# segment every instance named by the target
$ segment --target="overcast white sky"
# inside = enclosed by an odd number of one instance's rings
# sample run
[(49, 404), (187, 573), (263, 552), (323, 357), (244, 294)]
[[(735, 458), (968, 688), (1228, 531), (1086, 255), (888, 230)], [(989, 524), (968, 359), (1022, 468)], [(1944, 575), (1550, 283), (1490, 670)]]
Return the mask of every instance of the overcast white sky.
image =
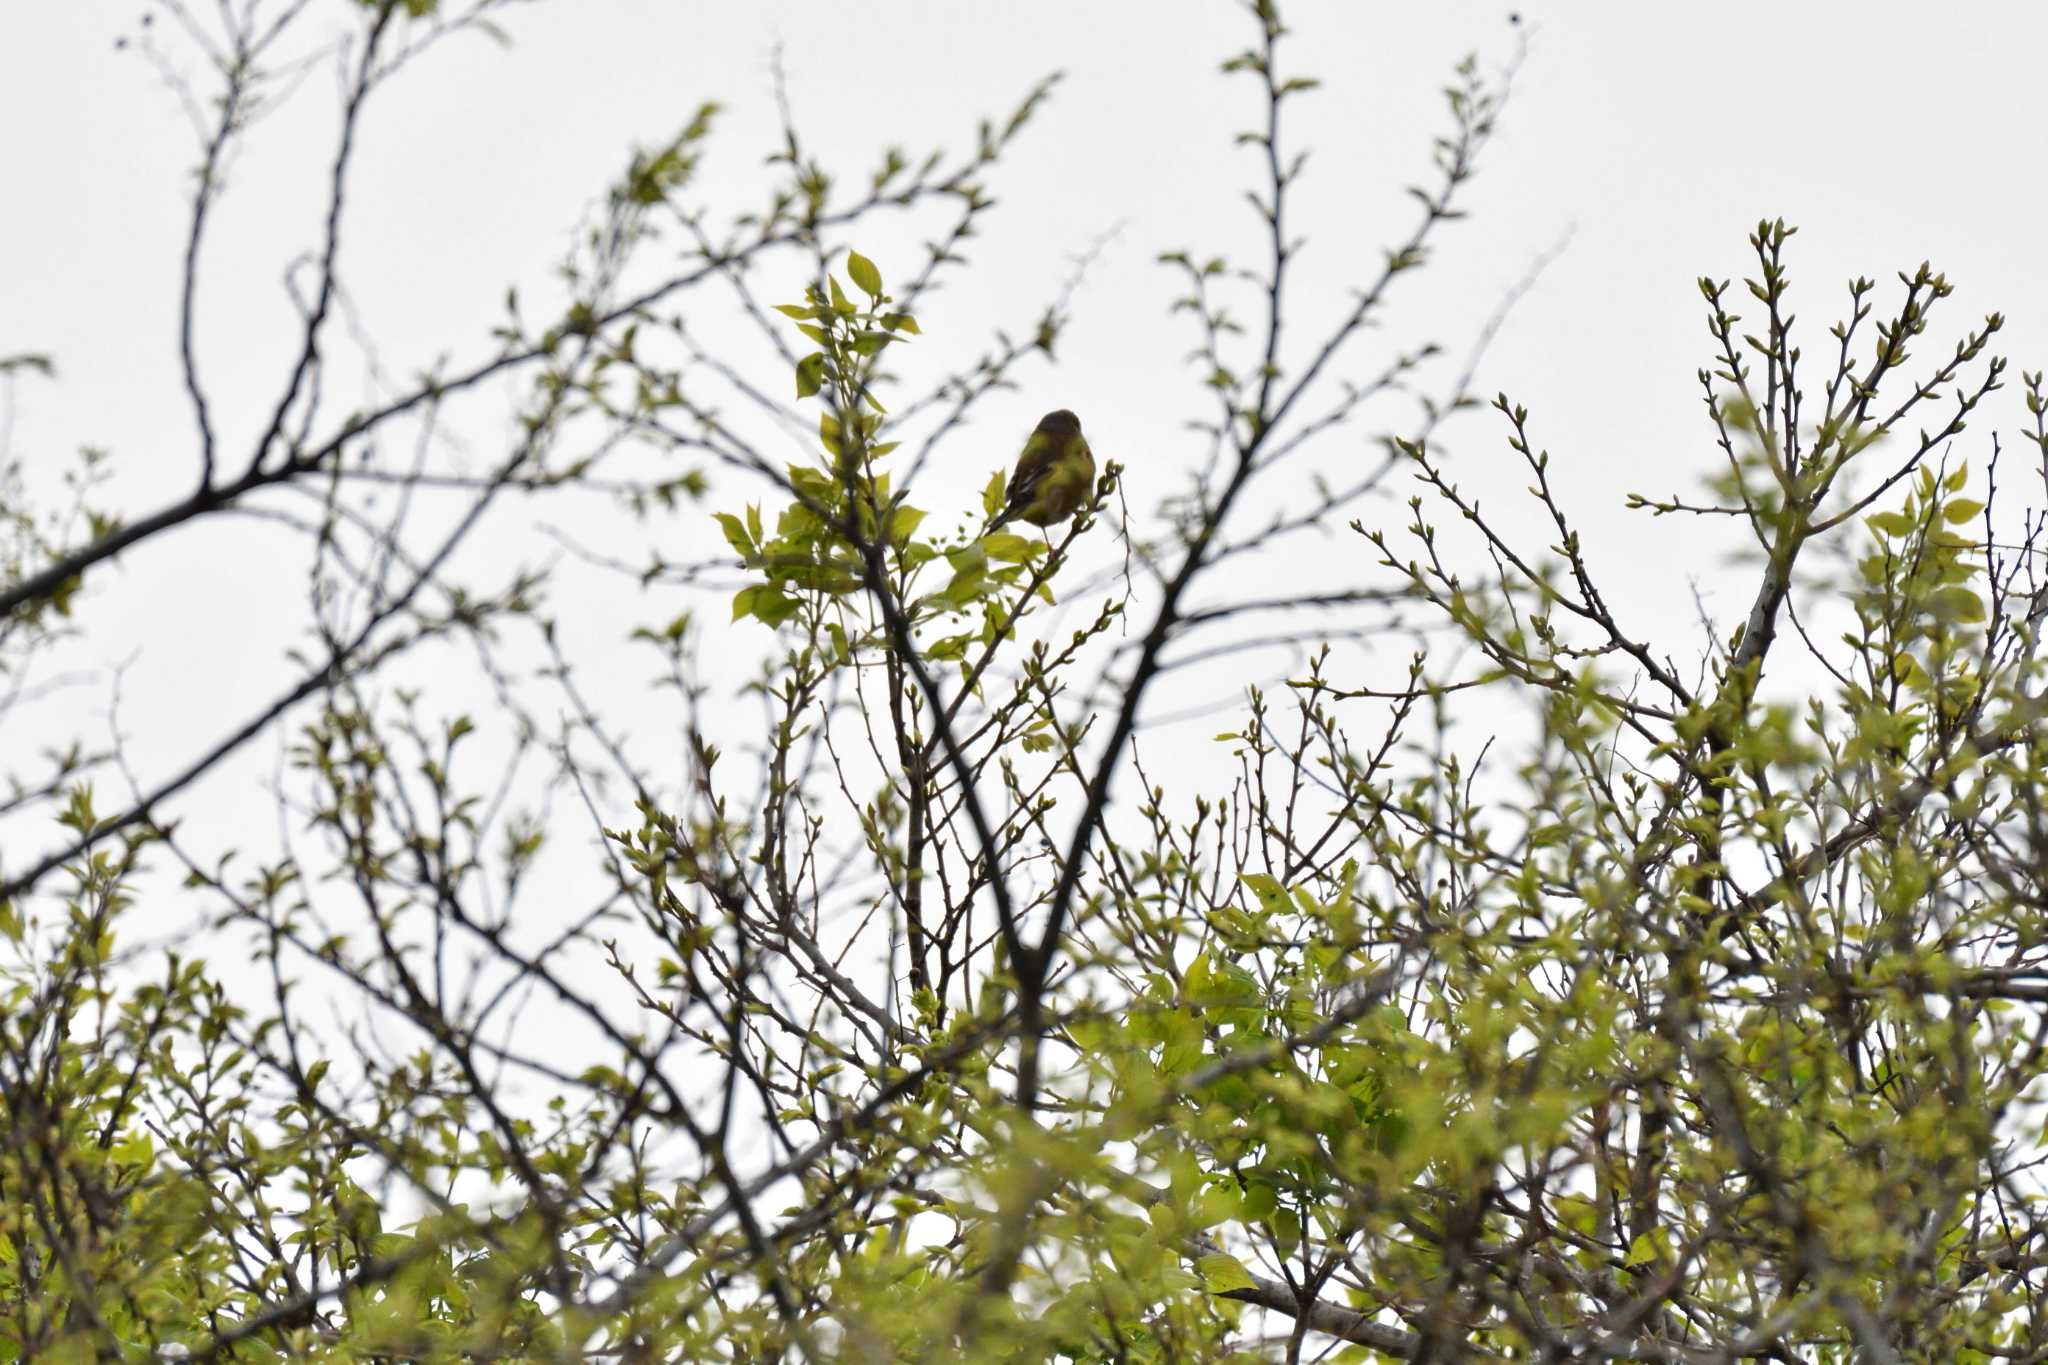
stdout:
[[(1411, 218), (1401, 187), (1427, 177), (1429, 139), (1445, 125), (1437, 90), (1466, 51), (1494, 69), (1531, 39), (1502, 131), (1432, 269), (1389, 316), (1388, 346), (1436, 339), (1458, 353), (1535, 257), (1572, 234), (1489, 352), (1477, 388), (1526, 402), (1597, 564), (1614, 566), (1627, 619), (1679, 651), (1694, 639), (1692, 587), (1718, 603), (1713, 547), (1690, 529), (1621, 512), (1622, 493), (1687, 490), (1713, 457), (1694, 372), (1709, 359), (1696, 275), (1740, 276), (1752, 265), (1743, 238), (1762, 215), (1796, 222), (1797, 305), (1816, 355), (1852, 273), (1880, 280), (1931, 258), (1959, 287), (1931, 345), (1944, 351), (1963, 325), (1999, 308), (2015, 369), (2048, 366), (2048, 280), (2040, 258), (2048, 9), (2037, 4), (1527, 3), (1513, 28), (1507, 3), (1297, 3), (1290, 62), (1326, 85), (1299, 109), (1299, 143), (1313, 152), (1298, 207), (1307, 335)], [(1003, 114), (1042, 75), (1066, 72), (1055, 98), (990, 185), (1002, 208), (971, 250), (976, 267), (923, 313), (928, 373), (970, 359), (995, 327), (1025, 328), (1086, 248), (1113, 231), (1077, 298), (1061, 361), (985, 407), (921, 502), (963, 507), (1046, 408), (1077, 409), (1101, 454), (1127, 463), (1134, 507), (1168, 494), (1194, 451), (1180, 424), (1208, 410), (1183, 357), (1192, 341), (1155, 254), (1175, 246), (1252, 258), (1258, 238), (1241, 196), (1256, 167), (1230, 136), (1256, 113), (1250, 86), (1215, 71), (1251, 34), (1240, 9), (1221, 0), (862, 4), (553, 0), (508, 11), (509, 49), (469, 36), (435, 52), (388, 90), (366, 121), (343, 258), (360, 316), (392, 374), (486, 353), (507, 285), (539, 298), (581, 219), (635, 146), (658, 141), (707, 99), (724, 105), (697, 198), (728, 211), (762, 200), (775, 129), (769, 55), (780, 45), (797, 120), (823, 160), (857, 176), (886, 145), (966, 147), (978, 116)], [(110, 449), (131, 514), (183, 492), (197, 474), (196, 445), (175, 362), (176, 289), (195, 140), (175, 101), (136, 50), (144, 3), (10, 5), (0, 16), (0, 354), (48, 352), (60, 375), (18, 386), (10, 453), (50, 479), (81, 444)], [(130, 556), (97, 587), (84, 663), (129, 665), (121, 716), (143, 764), (167, 772), (277, 685), (304, 614), (304, 584), (267, 527), (169, 536)], [(283, 266), (313, 238), (337, 91), (325, 63), (241, 155), (206, 258), (199, 344), (229, 446), (255, 432), (290, 362)], [(1524, 482), (1483, 413), (1447, 433), (1463, 479), (1505, 508)], [(1265, 570), (1275, 591), (1364, 568), (1366, 548), (1340, 535)], [(617, 612), (591, 603), (573, 647), (600, 661), (630, 623), (673, 613), (630, 600)], [(513, 505), (490, 528), (495, 544), (532, 561), (551, 551), (534, 526), (565, 514)], [(885, 270), (908, 266), (918, 230), (860, 241)], [(484, 459), (503, 435), (503, 410), (484, 407), (460, 431)], [(1188, 682), (1186, 700), (1230, 698), (1243, 670)], [(16, 728), (0, 739), (0, 767), (52, 737)], [(149, 40), (187, 69), (192, 53), (160, 17)], [(765, 631), (731, 628), (735, 655), (767, 647)], [(709, 519), (687, 513), (672, 534), (706, 536)], [(2017, 422), (2017, 374), (1995, 415)]]

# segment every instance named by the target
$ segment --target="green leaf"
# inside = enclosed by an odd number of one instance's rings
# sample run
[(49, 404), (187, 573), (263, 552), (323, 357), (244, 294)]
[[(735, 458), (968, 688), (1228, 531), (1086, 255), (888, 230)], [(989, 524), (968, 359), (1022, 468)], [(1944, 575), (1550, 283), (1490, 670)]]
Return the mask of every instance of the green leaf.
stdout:
[(796, 368), (797, 393), (799, 400), (812, 396), (822, 388), (826, 372), (826, 357), (821, 353), (813, 353), (802, 358)]
[(1043, 541), (1012, 533), (999, 531), (981, 538), (979, 543), (989, 560), (1012, 563), (1026, 563), (1044, 554), (1047, 549)]
[(799, 600), (771, 586), (761, 585), (753, 602), (753, 615), (765, 624), (774, 627), (795, 615), (802, 605)]
[(946, 555), (947, 560), (957, 572), (979, 574), (986, 573), (989, 557), (982, 542), (974, 542), (967, 545), (948, 551)]
[(1970, 521), (1983, 512), (1984, 503), (1968, 499), (1955, 499), (1946, 504), (1943, 509), (1944, 518), (1950, 524), (1958, 524)]
[(1276, 879), (1267, 874), (1243, 874), (1240, 881), (1257, 896), (1263, 909), (1269, 914), (1285, 913), (1290, 907), (1291, 903), (1286, 887)]
[(1934, 602), (1935, 613), (1942, 619), (1950, 623), (1975, 624), (1983, 622), (1987, 614), (1983, 601), (1977, 593), (1966, 587), (1942, 588)]
[(882, 293), (882, 280), (878, 270), (872, 261), (856, 251), (849, 250), (846, 266), (850, 278), (861, 290), (872, 298), (879, 299)]
[(754, 551), (754, 543), (749, 539), (748, 529), (737, 516), (727, 513), (715, 513), (716, 518), (729, 545), (744, 558), (750, 557)]
[(898, 507), (891, 513), (889, 539), (899, 545), (908, 540), (928, 514), (924, 509), (904, 505)]
[(964, 607), (973, 603), (985, 592), (990, 581), (985, 571), (977, 568), (959, 571), (940, 595), (941, 599), (956, 607)]
[(1256, 1282), (1242, 1263), (1228, 1253), (1216, 1252), (1200, 1257), (1197, 1265), (1205, 1285), (1210, 1292), (1220, 1294), (1256, 1288)]
[(1243, 1196), (1234, 1183), (1226, 1180), (1206, 1185), (1195, 1201), (1192, 1218), (1196, 1228), (1205, 1230), (1235, 1219), (1240, 1216), (1244, 1201)]

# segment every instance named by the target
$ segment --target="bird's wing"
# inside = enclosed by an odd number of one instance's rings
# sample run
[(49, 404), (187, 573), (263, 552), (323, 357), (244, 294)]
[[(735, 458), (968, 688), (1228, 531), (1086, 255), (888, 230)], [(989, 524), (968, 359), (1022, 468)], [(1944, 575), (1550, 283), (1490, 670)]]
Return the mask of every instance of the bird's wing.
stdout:
[(1027, 502), (1055, 464), (1056, 447), (1054, 442), (1035, 433), (1029, 440), (1006, 487), (1005, 500), (1006, 508), (1015, 508)]

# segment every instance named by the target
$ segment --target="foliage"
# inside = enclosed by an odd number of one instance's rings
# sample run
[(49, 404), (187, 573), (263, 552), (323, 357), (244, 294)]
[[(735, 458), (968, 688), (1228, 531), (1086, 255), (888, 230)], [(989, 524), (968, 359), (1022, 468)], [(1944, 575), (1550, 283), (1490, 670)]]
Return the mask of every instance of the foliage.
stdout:
[[(1115, 462), (1058, 538), (973, 533), (911, 500), (932, 442), (1054, 344), (1066, 305), (920, 393), (886, 364), (925, 337), (914, 314), (992, 202), (982, 182), (1046, 94), (1042, 86), (957, 163), (892, 153), (850, 198), (786, 126), (769, 205), (721, 228), (688, 198), (712, 111), (628, 165), (538, 324), (512, 299), (492, 353), (336, 420), (319, 411), (346, 175), (336, 173), (318, 294), (271, 420), (239, 471), (216, 442), (201, 366), (183, 349), (202, 474), (188, 497), (127, 522), (95, 508), (102, 456), (88, 456), (67, 515), (40, 514), (8, 483), (0, 645), (10, 678), (83, 629), (110, 559), (168, 530), (310, 491), (320, 602), (295, 681), (241, 727), (108, 814), (87, 777), (128, 760), (69, 747), (15, 783), (0, 818), (62, 831), (48, 856), (9, 858), (0, 910), (0, 1360), (1280, 1360), (1972, 1361), (2041, 1356), (2038, 1154), (2044, 975), (2039, 516), (2000, 503), (2001, 437), (1971, 470), (1957, 441), (2003, 383), (1997, 315), (1915, 366), (1951, 284), (1928, 266), (1900, 274), (1896, 304), (1859, 278), (1817, 380), (1794, 335), (1785, 223), (1757, 225), (1747, 332), (1727, 282), (1701, 280), (1714, 351), (1699, 376), (1718, 461), (1699, 494), (1631, 494), (1636, 511), (1740, 528), (1746, 614), (1710, 635), (1634, 626), (1552, 482), (1530, 408), (1500, 395), (1493, 420), (1554, 541), (1533, 547), (1451, 476), (1437, 435), (1471, 400), (1457, 379), (1379, 441), (1385, 460), (1345, 485), (1296, 476), (1338, 428), (1427, 371), (1427, 344), (1373, 378), (1344, 378), (1400, 279), (1423, 264), (1492, 130), (1505, 88), (1461, 66), (1417, 226), (1306, 351), (1281, 349), (1282, 320), (1303, 294), (1280, 109), (1315, 86), (1279, 64), (1285, 27), (1265, 0), (1226, 72), (1257, 87), (1266, 257), (1254, 266), (1168, 251), (1193, 327), (1209, 461), (1150, 532), (1125, 510)], [(666, 608), (633, 636), (673, 693), (680, 754), (632, 739), (591, 701), (581, 660), (533, 571), (470, 587), (453, 556), (496, 499), (596, 489), (675, 536), (714, 520), (729, 554), (632, 570)], [(1216, 792), (1154, 782), (1141, 709), (1179, 659), (1244, 648), (1265, 619), (1299, 608), (1392, 611), (1431, 642), (1389, 680), (1322, 646), (1216, 739), (1234, 775)], [(178, 813), (243, 743), (286, 728), (288, 845), (266, 862), (206, 852)], [(517, 386), (515, 438), (482, 476), (379, 464), (377, 442), (489, 385)], [(427, 45), (492, 11), (366, 0), (350, 7), (341, 167), (362, 104)], [(1230, 595), (1234, 567), (1350, 520), (1379, 579), (1305, 604)], [(188, 273), (278, 31), (225, 7), (225, 87), (194, 193)], [(705, 334), (703, 287), (738, 284), (749, 324), (784, 354), (794, 390), (737, 376)], [(905, 284), (845, 243), (883, 212), (954, 213)], [(448, 714), (407, 668), (456, 641), (475, 648), (496, 707)], [(718, 401), (735, 393), (816, 444), (796, 463), (771, 458)], [(738, 640), (764, 652), (741, 728), (713, 681)], [(456, 500), (431, 537), (373, 499), (392, 486)], [(2026, 376), (2027, 441), (2048, 468), (2048, 392)], [(537, 808), (506, 799), (529, 748), (549, 759)], [(154, 936), (179, 914), (206, 917), (206, 958)], [(1417, 489), (1393, 525), (1363, 515), (1396, 472)], [(785, 279), (798, 302), (756, 306), (747, 271)], [(640, 277), (659, 223), (687, 245)]]

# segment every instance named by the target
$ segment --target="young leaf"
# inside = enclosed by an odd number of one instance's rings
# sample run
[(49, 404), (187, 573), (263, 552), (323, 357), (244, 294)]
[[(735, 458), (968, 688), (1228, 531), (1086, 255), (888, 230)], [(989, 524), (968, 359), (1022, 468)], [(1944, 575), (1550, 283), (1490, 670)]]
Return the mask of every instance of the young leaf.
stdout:
[(847, 261), (847, 270), (850, 278), (861, 290), (872, 298), (879, 299), (882, 293), (882, 281), (878, 270), (872, 261), (856, 251), (849, 250)]
[(826, 371), (826, 357), (821, 353), (814, 353), (801, 359), (796, 368), (797, 393), (799, 400), (812, 396), (822, 388)]

